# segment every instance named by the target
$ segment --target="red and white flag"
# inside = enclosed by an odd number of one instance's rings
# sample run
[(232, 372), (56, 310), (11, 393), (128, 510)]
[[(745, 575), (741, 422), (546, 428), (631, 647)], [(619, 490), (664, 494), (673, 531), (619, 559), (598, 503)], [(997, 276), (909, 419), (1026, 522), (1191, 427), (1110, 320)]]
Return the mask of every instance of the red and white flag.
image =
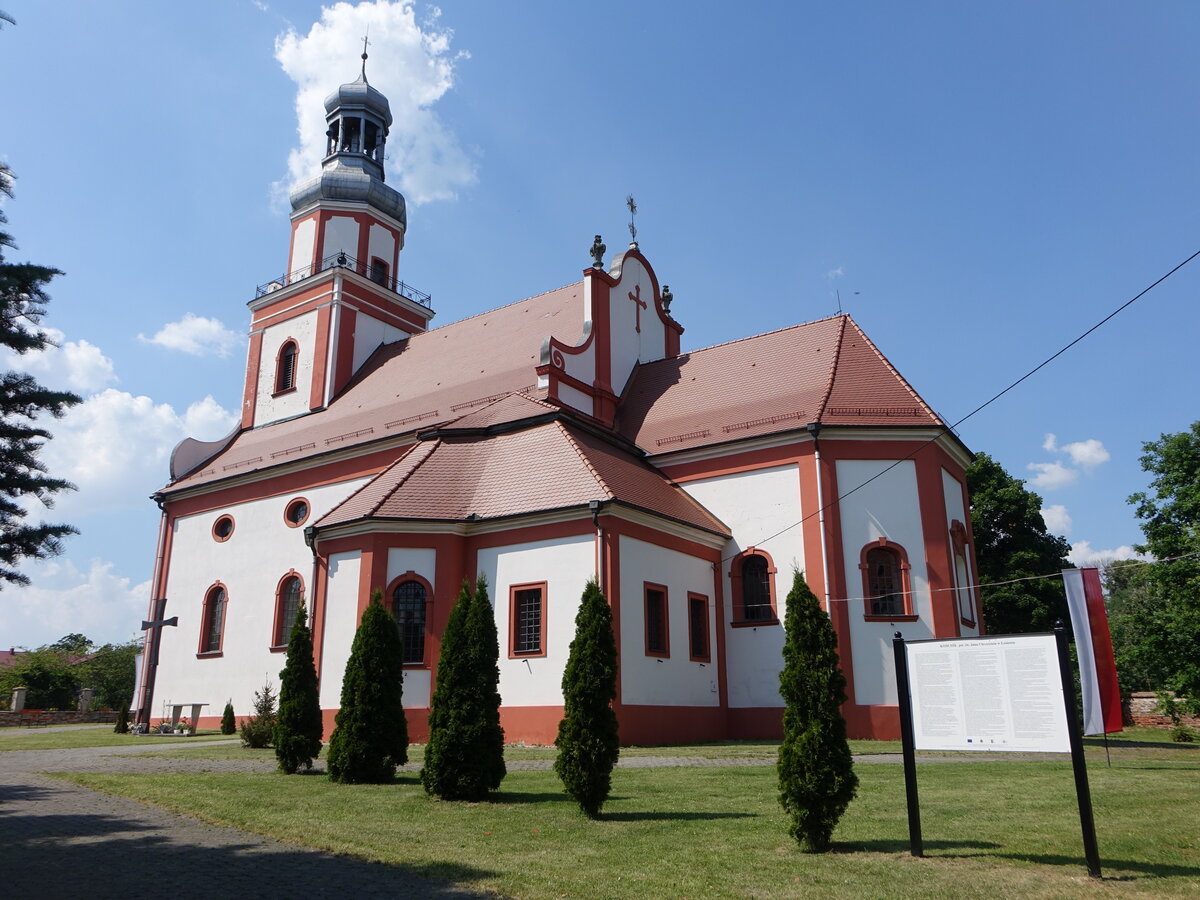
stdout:
[(1084, 719), (1084, 734), (1093, 735), (1122, 731), (1122, 711), (1113, 650), (1098, 570), (1094, 567), (1062, 570), (1062, 575), (1074, 633), (1079, 666)]

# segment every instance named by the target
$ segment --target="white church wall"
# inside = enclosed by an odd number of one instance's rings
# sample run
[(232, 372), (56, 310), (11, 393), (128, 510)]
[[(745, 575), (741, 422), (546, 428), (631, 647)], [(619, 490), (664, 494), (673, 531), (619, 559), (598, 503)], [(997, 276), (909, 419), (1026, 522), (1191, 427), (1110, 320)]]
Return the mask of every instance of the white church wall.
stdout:
[[(591, 534), (483, 549), (478, 552), (478, 568), (487, 578), (500, 638), (500, 692), (505, 706), (533, 706), (562, 705), (561, 681), (574, 633), (575, 619), (583, 590), (595, 567), (595, 543)], [(546, 582), (546, 652), (544, 656), (509, 658), (511, 647), (509, 597), (511, 585)]]
[(366, 359), (382, 344), (392, 343), (410, 337), (408, 332), (358, 311), (355, 323), (352, 368), (356, 372)]
[[(933, 637), (930, 598), (915, 465), (910, 459), (883, 473), (895, 461), (883, 460), (838, 460), (836, 464), (842, 536), (845, 582), (847, 586), (856, 702), (861, 705), (897, 704), (892, 640), (895, 630), (901, 630), (907, 640), (918, 640)], [(913, 612), (921, 617), (918, 622), (864, 622), (864, 591), (860, 560), (861, 549), (881, 537), (903, 547), (908, 559)]]
[(325, 709), (339, 708), (341, 684), (358, 622), (358, 601), (361, 560), (360, 550), (329, 555), (328, 584), (326, 594), (323, 643), (320, 651), (321, 675), (319, 688), (320, 706)]
[(644, 265), (635, 257), (626, 257), (622, 265), (621, 280), (610, 292), (611, 353), (610, 357), (613, 392), (620, 396), (634, 367), (639, 361), (647, 362), (663, 358), (665, 345), (664, 326), (655, 309), (653, 281)]
[(326, 258), (342, 252), (357, 259), (360, 225), (350, 216), (333, 216), (325, 224), (323, 247), (323, 253)]
[[(305, 597), (312, 597), (312, 553), (304, 543), (303, 528), (287, 527), (283, 515), (288, 502), (300, 495), (310, 503), (310, 523), (366, 482), (364, 478), (241, 503), (175, 520), (166, 590), (168, 616), (179, 615), (179, 627), (164, 629), (153, 715), (160, 715), (163, 701), (207, 702), (216, 708), (204, 711), (206, 715), (218, 714), (229, 697), (239, 715), (249, 711), (253, 694), (268, 678), (276, 686), (285, 655), (270, 650), (274, 636), (276, 593), (280, 580), (292, 569), (303, 581)], [(218, 582), (226, 587), (227, 601), (220, 656), (197, 657), (206, 593)], [(226, 541), (215, 541), (211, 533), (214, 522), (224, 514), (234, 518), (234, 531)]]
[(297, 280), (304, 277), (310, 272), (316, 232), (316, 219), (308, 218), (296, 225), (293, 232), (292, 254), (289, 267), (289, 273), (296, 273)]
[[(265, 328), (263, 335), (255, 415), (256, 426), (306, 412), (309, 408), (311, 386), (313, 377), (317, 313), (313, 311)], [(297, 344), (295, 379), (295, 390), (274, 396), (277, 359), (280, 348), (287, 339), (294, 339)]]
[[(620, 536), (620, 572), (621, 700), (624, 705), (719, 706), (716, 661), (715, 613), (711, 605), (714, 599), (714, 581), (712, 565), (709, 561), (626, 536)], [(645, 585), (647, 581), (667, 588), (669, 657), (648, 656), (645, 652)], [(712, 662), (704, 665), (690, 660), (688, 595), (690, 591), (709, 598), (709, 644)]]
[(594, 415), (593, 401), (591, 397), (565, 383), (560, 383), (558, 389), (559, 399), (566, 404), (589, 415)]
[(793, 567), (802, 570), (805, 566), (801, 528), (792, 526), (801, 519), (799, 471), (795, 465), (784, 465), (683, 483), (682, 487), (728, 526), (733, 537), (723, 555), (723, 585), (728, 694), (730, 708), (778, 707), (782, 705), (778, 690), (778, 675), (782, 661), (783, 630), (781, 625), (732, 627), (734, 596), (730, 576), (730, 558), (753, 545), (769, 553), (778, 571), (774, 576), (778, 615), (781, 622), (785, 612), (785, 598), (791, 584)]

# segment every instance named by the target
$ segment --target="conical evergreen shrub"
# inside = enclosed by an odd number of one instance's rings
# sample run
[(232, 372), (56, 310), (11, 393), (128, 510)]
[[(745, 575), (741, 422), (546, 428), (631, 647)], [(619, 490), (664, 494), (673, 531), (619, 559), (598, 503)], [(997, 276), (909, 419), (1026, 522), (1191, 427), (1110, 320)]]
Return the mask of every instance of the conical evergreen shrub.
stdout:
[(780, 691), (786, 706), (784, 716), (784, 738), (779, 750), (778, 765), (781, 804), (792, 820), (788, 830), (805, 852), (824, 852), (829, 849), (833, 830), (856, 792), (858, 781), (853, 769), (841, 706), (845, 701), (846, 680), (839, 666), (836, 637), (831, 621), (798, 571), (786, 601), (784, 663), (780, 676)]
[(474, 590), (468, 582), (464, 583), (443, 635), (436, 682), (429, 718), (430, 734), (420, 778), (428, 794), (448, 800), (481, 800), (498, 787), (506, 772), (503, 756), (503, 732), (499, 722), (498, 661), (498, 640), (493, 612), (488, 598), (486, 580), (481, 576)]
[(221, 721), (220, 730), (221, 734), (226, 735), (233, 735), (237, 730), (237, 724), (231, 699), (228, 699), (224, 709)]
[(125, 734), (129, 732), (129, 703), (125, 698), (121, 698), (118, 707), (117, 717), (114, 729), (114, 733)]
[(576, 620), (576, 628), (562, 682), (564, 713), (555, 743), (558, 753), (554, 766), (566, 792), (574, 798), (587, 818), (597, 819), (611, 789), (611, 773), (619, 755), (618, 723), (612, 704), (616, 696), (617, 674), (617, 654), (611, 609), (595, 580), (590, 580), (584, 590)]
[(382, 604), (382, 592), (376, 589), (356, 631), (343, 679), (339, 709), (327, 754), (327, 767), (332, 780), (345, 783), (385, 783), (393, 778), (396, 767), (407, 763), (407, 725), (402, 702), (403, 678), (402, 648), (396, 621)]
[(253, 702), (254, 714), (243, 721), (240, 727), (240, 734), (244, 748), (260, 749), (269, 746), (273, 737), (276, 717), (278, 695), (267, 678), (261, 690), (255, 692)]
[(273, 743), (280, 770), (292, 775), (302, 766), (309, 770), (320, 751), (323, 726), (319, 702), (319, 690), (313, 655), (313, 647), (303, 597), (298, 604), (296, 619), (289, 638), (285, 667), (280, 674), (279, 710), (274, 729)]

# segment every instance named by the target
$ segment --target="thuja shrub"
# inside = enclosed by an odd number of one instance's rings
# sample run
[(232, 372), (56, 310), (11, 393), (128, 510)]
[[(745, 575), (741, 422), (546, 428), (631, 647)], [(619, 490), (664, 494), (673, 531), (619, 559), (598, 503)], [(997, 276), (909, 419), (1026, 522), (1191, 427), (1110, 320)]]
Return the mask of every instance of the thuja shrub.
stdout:
[(327, 766), (331, 780), (344, 783), (386, 783), (393, 778), (397, 767), (407, 762), (408, 736), (403, 704), (403, 669), (401, 640), (395, 620), (382, 603), (382, 592), (376, 588), (357, 628), (343, 679), (340, 703), (327, 755)]
[(825, 852), (830, 848), (832, 832), (856, 792), (858, 781), (852, 767), (852, 760), (840, 707), (845, 701), (846, 680), (839, 666), (836, 637), (831, 621), (798, 571), (786, 601), (784, 663), (780, 676), (780, 691), (786, 706), (784, 714), (784, 738), (779, 750), (778, 767), (781, 805), (791, 818), (789, 832), (806, 852)]
[(237, 726), (233, 706), (230, 698), (225, 706), (221, 721), (220, 730), (221, 734), (226, 735), (233, 735), (237, 730)]
[(481, 575), (474, 589), (465, 580), (444, 632), (429, 720), (430, 736), (420, 777), (427, 793), (445, 800), (480, 801), (499, 786), (506, 772), (503, 756), (503, 732), (499, 720), (500, 695), (498, 689), (498, 638), (485, 580)]
[(619, 755), (618, 723), (612, 704), (616, 696), (617, 672), (617, 653), (610, 607), (595, 580), (590, 580), (584, 590), (576, 620), (576, 628), (562, 682), (564, 712), (555, 743), (559, 751), (553, 767), (568, 792), (588, 818), (597, 819), (611, 789), (611, 774)]
[(314, 663), (311, 633), (308, 627), (304, 602), (301, 598), (289, 640), (285, 666), (280, 675), (279, 710), (274, 730), (273, 741), (280, 770), (291, 775), (301, 768), (311, 769), (312, 762), (320, 752), (323, 726), (319, 702), (318, 681)]
[(261, 689), (255, 692), (253, 703), (254, 714), (246, 718), (239, 729), (243, 747), (257, 749), (271, 746), (277, 711), (277, 696), (268, 679)]
[(125, 734), (129, 732), (129, 704), (127, 700), (122, 699), (119, 704), (117, 717), (114, 729), (114, 733)]

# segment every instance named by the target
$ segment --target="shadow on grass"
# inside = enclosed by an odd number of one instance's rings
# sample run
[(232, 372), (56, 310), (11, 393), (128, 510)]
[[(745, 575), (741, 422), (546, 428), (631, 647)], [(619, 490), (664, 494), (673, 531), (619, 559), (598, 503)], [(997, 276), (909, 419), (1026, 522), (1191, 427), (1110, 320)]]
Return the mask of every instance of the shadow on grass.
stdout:
[(612, 812), (601, 814), (600, 821), (624, 822), (653, 821), (705, 821), (712, 820), (758, 818), (758, 814), (744, 813), (669, 812)]
[[(860, 852), (899, 853), (909, 853), (911, 849), (909, 841), (901, 839), (881, 839), (875, 840), (848, 842), (834, 842), (830, 852), (846, 854)], [(935, 850), (986, 850), (1002, 846), (993, 842), (981, 841), (960, 841), (922, 840), (924, 851)], [(950, 856), (976, 856), (985, 854), (968, 853), (944, 854)]]
[[(1172, 878), (1200, 878), (1200, 867), (1107, 858), (1101, 855), (1101, 871), (1109, 870), (1132, 871), (1140, 874), (1136, 876), (1123, 875), (1103, 877), (1107, 881), (1133, 881), (1148, 877)], [(1046, 865), (1072, 867), (1082, 869), (1086, 868), (1086, 863), (1081, 851), (1079, 856), (1055, 854), (1034, 854), (1012, 853), (988, 854), (997, 858), (1026, 861)]]
[(497, 804), (531, 804), (560, 802), (564, 803), (573, 802), (565, 792), (520, 792), (498, 791), (489, 796), (488, 801)]

